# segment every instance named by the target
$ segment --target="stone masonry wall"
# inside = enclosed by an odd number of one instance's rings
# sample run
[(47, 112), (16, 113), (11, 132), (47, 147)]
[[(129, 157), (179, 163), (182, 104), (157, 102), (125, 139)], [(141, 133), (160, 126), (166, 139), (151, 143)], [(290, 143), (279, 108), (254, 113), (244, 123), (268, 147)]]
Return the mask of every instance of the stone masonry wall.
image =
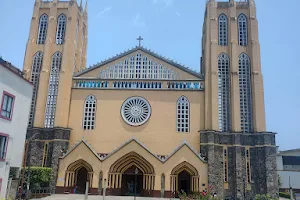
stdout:
[(47, 141), (48, 145), (48, 149), (47, 160), (45, 167), (49, 167), (53, 169), (53, 178), (50, 182), (51, 193), (55, 193), (55, 189), (57, 178), (59, 159), (64, 151), (68, 149), (70, 135), (71, 129), (59, 128), (48, 129), (44, 128), (35, 128), (31, 129), (28, 129), (26, 136), (27, 140), (37, 133), (31, 142), (30, 147), (28, 154), (27, 161), (27, 166), (30, 158), (30, 166), (42, 166), (44, 150), (44, 145)]
[[(278, 187), (276, 159), (276, 154), (275, 133), (255, 133), (251, 134), (237, 133), (225, 133), (213, 131), (201, 131), (200, 149), (201, 155), (205, 157), (208, 162), (208, 179), (209, 184), (221, 199), (231, 198), (238, 199), (250, 199), (254, 198), (256, 194), (269, 194), (274, 198), (278, 197)], [(228, 155), (228, 182), (224, 184), (223, 148), (225, 145), (228, 149), (227, 153)], [(247, 174), (246, 165), (246, 146), (250, 151), (250, 156), (251, 182), (247, 183), (246, 172)], [(228, 183), (228, 189), (224, 186)]]

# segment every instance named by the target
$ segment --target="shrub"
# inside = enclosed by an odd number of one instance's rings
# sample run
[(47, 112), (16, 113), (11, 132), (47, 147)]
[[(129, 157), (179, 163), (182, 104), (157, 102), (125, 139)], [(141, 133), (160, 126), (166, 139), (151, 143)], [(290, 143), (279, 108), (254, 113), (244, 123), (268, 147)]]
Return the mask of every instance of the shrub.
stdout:
[(281, 197), (290, 199), (290, 194), (283, 192), (279, 192), (279, 196)]
[(276, 199), (272, 199), (269, 194), (265, 195), (256, 195), (255, 198), (257, 200), (274, 200)]
[[(30, 167), (30, 188), (33, 189), (39, 189), (47, 187), (49, 187), (50, 180), (52, 179), (52, 174), (53, 176), (52, 170), (51, 168), (39, 167)], [(25, 174), (25, 181), (27, 181), (28, 169), (28, 167), (26, 167)], [(24, 169), (25, 168), (21, 169), (24, 170)]]

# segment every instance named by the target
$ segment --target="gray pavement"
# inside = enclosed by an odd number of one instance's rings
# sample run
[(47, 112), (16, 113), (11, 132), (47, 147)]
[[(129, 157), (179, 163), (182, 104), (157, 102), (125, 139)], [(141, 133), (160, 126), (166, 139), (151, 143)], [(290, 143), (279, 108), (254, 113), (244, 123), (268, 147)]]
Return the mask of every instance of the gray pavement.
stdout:
[[(54, 195), (47, 197), (41, 199), (43, 200), (84, 200), (84, 195), (76, 195), (71, 194), (67, 195)], [(134, 200), (134, 197), (120, 196), (107, 196), (106, 195), (105, 200)], [(158, 198), (140, 197), (136, 197), (136, 200), (160, 200), (167, 199), (171, 200), (168, 198)], [(103, 196), (90, 195), (89, 197), (88, 195), (88, 200), (103, 200)], [(39, 200), (41, 200), (40, 198)]]

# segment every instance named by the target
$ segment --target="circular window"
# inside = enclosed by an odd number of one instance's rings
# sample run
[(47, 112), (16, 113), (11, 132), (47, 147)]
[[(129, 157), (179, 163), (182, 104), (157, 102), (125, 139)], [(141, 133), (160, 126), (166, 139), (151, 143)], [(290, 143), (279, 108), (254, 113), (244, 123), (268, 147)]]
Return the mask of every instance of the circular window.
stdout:
[(132, 98), (128, 98), (123, 104), (121, 108), (121, 114), (124, 121), (128, 124), (134, 126), (139, 126), (145, 123), (149, 118), (151, 114), (151, 109), (150, 105), (147, 101), (147, 100), (141, 97), (130, 97)]

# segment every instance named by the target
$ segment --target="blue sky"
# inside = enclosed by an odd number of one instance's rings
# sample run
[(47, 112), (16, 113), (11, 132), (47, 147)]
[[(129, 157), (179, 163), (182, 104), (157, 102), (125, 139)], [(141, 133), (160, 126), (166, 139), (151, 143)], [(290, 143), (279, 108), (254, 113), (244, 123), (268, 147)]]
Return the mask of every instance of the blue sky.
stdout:
[[(138, 45), (136, 38), (140, 35), (144, 38), (143, 45), (164, 56), (168, 57), (193, 69), (199, 71), (201, 52), (202, 25), (206, 0), (89, 0), (89, 25), (88, 66)], [(300, 122), (300, 90), (298, 86), (300, 67), (298, 60), (300, 43), (299, 36), (300, 29), (298, 17), (300, 0), (289, 0), (288, 3), (281, 1), (256, 0), (259, 24), (262, 66), (264, 78), (267, 125), (267, 130), (277, 132), (277, 143), (281, 150), (293, 148), (300, 148), (300, 130), (298, 126)], [(1, 27), (0, 36), (0, 55), (4, 58), (22, 69), (26, 44), (28, 37), (34, 0), (21, 0), (7, 1), (1, 0), (0, 23)]]

